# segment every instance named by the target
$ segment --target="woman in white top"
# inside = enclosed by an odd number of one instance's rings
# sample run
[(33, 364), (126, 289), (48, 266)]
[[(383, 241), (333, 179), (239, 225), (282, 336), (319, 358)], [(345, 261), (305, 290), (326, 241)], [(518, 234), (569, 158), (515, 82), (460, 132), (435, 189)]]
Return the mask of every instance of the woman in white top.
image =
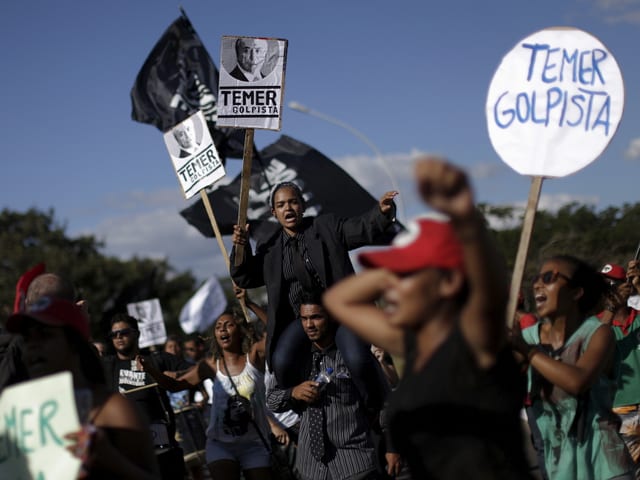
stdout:
[(152, 366), (144, 366), (156, 379), (160, 385), (171, 390), (197, 384), (206, 378), (213, 378), (213, 401), (210, 420), (207, 432), (206, 461), (212, 477), (223, 480), (240, 480), (241, 470), (247, 480), (267, 480), (271, 478), (269, 440), (270, 420), (267, 415), (264, 378), (265, 362), (264, 358), (265, 336), (254, 342), (245, 321), (231, 312), (225, 312), (215, 322), (211, 356), (201, 360), (191, 369), (177, 379), (151, 371)]

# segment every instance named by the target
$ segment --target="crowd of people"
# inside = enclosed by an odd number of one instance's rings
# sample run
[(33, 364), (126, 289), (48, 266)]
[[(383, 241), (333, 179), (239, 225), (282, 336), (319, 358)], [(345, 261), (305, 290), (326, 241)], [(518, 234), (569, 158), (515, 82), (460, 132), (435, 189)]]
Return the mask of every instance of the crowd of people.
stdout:
[[(217, 318), (211, 331), (184, 337), (170, 335), (164, 345), (141, 350), (139, 320), (123, 312), (111, 317), (107, 343), (90, 338), (89, 312), (68, 280), (53, 273), (42, 273), (30, 282), (21, 306), (5, 322), (0, 341), (0, 388), (64, 371), (71, 372), (76, 396), (90, 399), (79, 431), (66, 433), (67, 448), (82, 464), (77, 478), (260, 480), (296, 478), (301, 480), (448, 479), (502, 479), (587, 480), (640, 478), (640, 261), (632, 258), (625, 267), (609, 263), (598, 269), (563, 251), (542, 261), (530, 288), (535, 307), (527, 311), (520, 301), (513, 328), (507, 328), (508, 269), (475, 203), (473, 189), (464, 170), (441, 158), (427, 157), (415, 162), (416, 188), (432, 213), (415, 218), (398, 234), (393, 191), (385, 193), (371, 210), (351, 219), (333, 215), (305, 216), (305, 198), (295, 182), (275, 185), (268, 203), (280, 228), (251, 248), (248, 227), (235, 226), (230, 261), (235, 296), (252, 313), (250, 318), (230, 308)], [(356, 274), (348, 252), (372, 244), (380, 246), (357, 255), (363, 270)], [(249, 298), (248, 290), (261, 287), (267, 292), (261, 305)]]

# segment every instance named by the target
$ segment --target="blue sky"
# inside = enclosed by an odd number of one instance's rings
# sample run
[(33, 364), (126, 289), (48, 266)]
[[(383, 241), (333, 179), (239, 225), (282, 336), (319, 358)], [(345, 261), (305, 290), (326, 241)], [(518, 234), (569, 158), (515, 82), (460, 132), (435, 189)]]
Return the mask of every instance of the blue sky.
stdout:
[[(540, 208), (556, 208), (571, 199), (595, 205), (599, 208), (637, 202), (640, 149), (640, 69), (636, 54), (640, 36), (640, 0), (490, 1), (465, 0), (396, 2), (354, 0), (338, 2), (263, 1), (223, 2), (184, 0), (181, 4), (217, 65), (222, 34), (287, 38), (289, 43), (284, 102), (295, 100), (358, 129), (376, 144), (397, 180), (408, 217), (423, 209), (413, 194), (410, 163), (418, 152), (444, 154), (471, 172), (479, 201), (495, 204), (525, 204), (531, 179), (518, 175), (499, 159), (488, 137), (484, 109), (488, 87), (500, 60), (519, 40), (543, 28), (562, 25), (580, 28), (599, 38), (614, 55), (622, 71), (626, 89), (625, 111), (617, 133), (599, 160), (569, 177), (544, 181)], [(198, 277), (226, 274), (216, 241), (204, 238), (181, 218), (178, 212), (191, 202), (184, 201), (160, 132), (154, 127), (132, 121), (129, 92), (139, 69), (157, 40), (179, 13), (180, 4), (162, 0), (106, 2), (27, 0), (3, 3), (0, 9), (1, 104), (0, 129), (4, 150), (0, 206), (21, 212), (31, 207), (55, 210), (56, 218), (67, 225), (69, 235), (92, 234), (106, 243), (105, 252), (128, 259), (131, 255), (165, 257), (179, 270), (191, 268)], [(283, 111), (282, 132), (256, 131), (256, 143), (261, 149), (284, 133), (316, 147), (352, 174), (376, 197), (392, 187), (388, 176), (368, 146), (343, 128), (287, 108)], [(240, 160), (228, 161), (228, 178), (240, 171)]]

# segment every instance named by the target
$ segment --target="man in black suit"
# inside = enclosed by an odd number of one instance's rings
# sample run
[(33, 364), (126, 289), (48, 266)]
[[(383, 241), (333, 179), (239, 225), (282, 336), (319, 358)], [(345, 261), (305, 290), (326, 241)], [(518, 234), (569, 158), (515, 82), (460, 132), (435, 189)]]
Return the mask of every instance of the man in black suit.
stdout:
[[(300, 188), (290, 181), (276, 185), (271, 196), (271, 209), (281, 228), (263, 242), (259, 243), (254, 254), (249, 246), (247, 230), (234, 226), (233, 240), (234, 246), (231, 253), (231, 275), (235, 283), (242, 288), (254, 288), (266, 285), (268, 298), (267, 343), (267, 360), (282, 388), (291, 388), (306, 379), (300, 369), (309, 353), (309, 341), (297, 318), (300, 310), (299, 299), (303, 291), (323, 290), (354, 272), (349, 256), (349, 251), (362, 246), (387, 243), (395, 227), (395, 191), (386, 192), (375, 207), (359, 216), (345, 219), (331, 214), (303, 218), (305, 203)], [(379, 392), (368, 392), (366, 386), (376, 384), (381, 369), (367, 345), (345, 328), (340, 327), (336, 333), (336, 344), (345, 356), (345, 360), (362, 394), (374, 406), (382, 400), (383, 394)], [(235, 266), (235, 245), (245, 245), (243, 258), (239, 266)]]
[(264, 76), (261, 71), (265, 61), (268, 48), (268, 44), (267, 40), (255, 38), (247, 38), (241, 37), (236, 40), (235, 46), (237, 61), (237, 66), (229, 74), (238, 80), (251, 82), (261, 80)]

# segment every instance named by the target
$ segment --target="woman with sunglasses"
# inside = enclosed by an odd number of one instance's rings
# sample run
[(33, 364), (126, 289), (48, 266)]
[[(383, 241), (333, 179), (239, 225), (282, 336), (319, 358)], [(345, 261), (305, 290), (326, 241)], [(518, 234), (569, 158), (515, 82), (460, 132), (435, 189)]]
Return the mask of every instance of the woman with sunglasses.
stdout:
[(536, 310), (541, 322), (521, 332), (516, 328), (512, 339), (515, 349), (529, 364), (531, 407), (528, 411), (534, 418), (543, 439), (545, 466), (549, 479), (613, 479), (632, 478), (633, 465), (623, 442), (617, 431), (616, 420), (611, 411), (613, 386), (608, 374), (611, 368), (615, 346), (613, 334), (609, 326), (601, 323), (593, 314), (601, 304), (606, 285), (601, 275), (582, 260), (568, 255), (556, 255), (544, 261), (533, 281), (533, 292)]
[[(405, 355), (404, 375), (390, 396), (387, 413), (389, 429), (394, 445), (407, 462), (414, 479), (529, 479), (519, 414), (524, 399), (525, 385), (508, 344), (504, 327), (508, 285), (504, 263), (488, 233), (484, 220), (475, 207), (472, 189), (465, 173), (456, 166), (437, 158), (426, 158), (417, 162), (415, 172), (419, 192), (427, 203), (449, 217), (450, 221), (420, 218), (408, 225), (408, 232), (397, 235), (392, 247), (363, 253), (359, 258), (366, 270), (335, 285), (325, 293), (324, 304), (332, 316), (366, 340), (395, 355)], [(384, 309), (374, 305), (377, 300), (383, 301)]]

